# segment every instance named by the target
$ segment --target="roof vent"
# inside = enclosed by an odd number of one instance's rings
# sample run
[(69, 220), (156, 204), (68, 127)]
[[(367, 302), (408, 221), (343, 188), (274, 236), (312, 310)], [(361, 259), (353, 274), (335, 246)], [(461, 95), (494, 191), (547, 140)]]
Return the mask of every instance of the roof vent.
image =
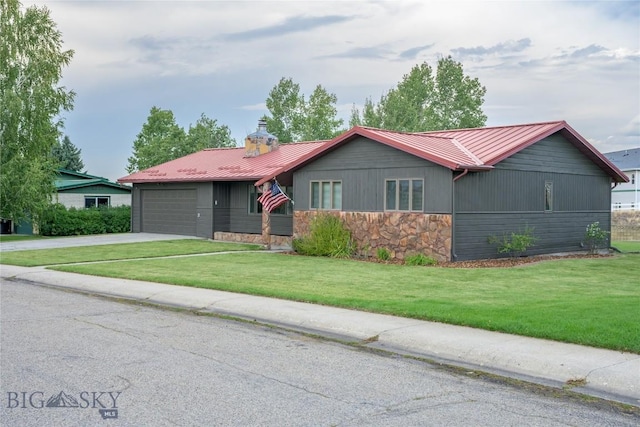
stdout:
[(247, 136), (245, 140), (245, 157), (255, 157), (276, 150), (278, 147), (278, 138), (267, 131), (266, 121), (262, 119), (258, 121), (258, 127), (257, 131)]

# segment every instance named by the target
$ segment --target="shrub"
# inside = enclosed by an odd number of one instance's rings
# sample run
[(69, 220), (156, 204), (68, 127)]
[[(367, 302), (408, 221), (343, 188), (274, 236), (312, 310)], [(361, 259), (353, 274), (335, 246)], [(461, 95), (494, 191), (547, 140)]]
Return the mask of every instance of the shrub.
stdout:
[(50, 236), (59, 236), (82, 235), (126, 232), (130, 231), (130, 222), (131, 208), (128, 206), (92, 208), (85, 209), (67, 208), (61, 204), (54, 204), (40, 217), (38, 222), (41, 235)]
[(500, 238), (495, 236), (490, 236), (488, 239), (489, 244), (497, 244), (497, 252), (500, 254), (509, 254), (510, 257), (514, 257), (523, 256), (530, 247), (534, 245), (537, 239), (533, 234), (534, 229), (526, 226), (523, 232), (518, 233), (512, 232), (509, 235), (505, 234)]
[(410, 256), (406, 257), (405, 262), (406, 265), (415, 266), (436, 265), (438, 261), (433, 258), (422, 254), (417, 254)]
[(292, 245), (294, 250), (303, 255), (339, 257), (342, 258), (351, 257), (355, 250), (355, 246), (352, 240), (350, 232), (339, 218), (330, 214), (318, 214), (311, 222), (309, 235), (293, 240)]
[(608, 239), (609, 232), (601, 229), (597, 221), (586, 227), (586, 230), (584, 238), (584, 245), (588, 248), (589, 253), (594, 254), (601, 248), (605, 247), (607, 243)]
[(379, 260), (385, 261), (389, 261), (391, 257), (390, 254), (390, 252), (385, 248), (378, 248), (376, 253)]

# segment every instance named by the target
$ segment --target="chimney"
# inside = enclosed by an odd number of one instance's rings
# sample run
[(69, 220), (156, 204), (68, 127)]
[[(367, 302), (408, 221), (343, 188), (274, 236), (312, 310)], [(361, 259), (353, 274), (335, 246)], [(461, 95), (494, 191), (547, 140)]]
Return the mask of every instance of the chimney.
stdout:
[(247, 136), (245, 140), (245, 157), (255, 157), (276, 150), (278, 147), (278, 141), (277, 137), (269, 133), (268, 133), (265, 120), (258, 120), (258, 127), (257, 131)]

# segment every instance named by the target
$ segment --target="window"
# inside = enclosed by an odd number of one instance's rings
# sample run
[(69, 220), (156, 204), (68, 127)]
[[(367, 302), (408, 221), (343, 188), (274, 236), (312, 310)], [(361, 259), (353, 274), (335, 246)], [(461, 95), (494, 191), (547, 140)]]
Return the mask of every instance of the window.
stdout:
[(423, 201), (424, 185), (422, 179), (395, 179), (395, 180), (385, 180), (385, 210), (390, 211), (423, 211)]
[(85, 208), (100, 207), (109, 207), (110, 205), (110, 196), (85, 196)]
[(635, 184), (635, 174), (632, 173), (631, 176), (631, 184)]
[[(249, 184), (248, 188), (249, 196), (248, 205), (250, 214), (261, 214), (263, 210), (262, 208), (262, 204), (259, 202), (257, 200), (261, 193), (258, 193), (258, 188), (251, 184)], [(292, 203), (288, 201), (274, 209), (270, 214), (275, 215), (293, 215), (293, 210)], [(293, 198), (293, 186), (282, 186), (281, 184), (281, 188), (285, 193), (289, 197)]]
[(342, 194), (341, 181), (310, 181), (310, 209), (333, 210), (342, 210)]
[(553, 182), (549, 181), (545, 181), (545, 185), (544, 204), (545, 202), (544, 208), (545, 212), (552, 212), (553, 210)]

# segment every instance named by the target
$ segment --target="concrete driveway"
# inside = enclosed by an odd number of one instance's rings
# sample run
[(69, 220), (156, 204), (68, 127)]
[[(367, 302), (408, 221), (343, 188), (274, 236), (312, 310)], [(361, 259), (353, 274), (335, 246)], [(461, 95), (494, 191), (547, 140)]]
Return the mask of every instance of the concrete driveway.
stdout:
[(60, 248), (111, 244), (126, 243), (132, 243), (167, 240), (184, 239), (199, 239), (198, 237), (167, 234), (145, 233), (120, 233), (118, 234), (107, 234), (84, 236), (60, 237), (10, 242), (0, 242), (0, 252), (5, 252), (23, 250)]

